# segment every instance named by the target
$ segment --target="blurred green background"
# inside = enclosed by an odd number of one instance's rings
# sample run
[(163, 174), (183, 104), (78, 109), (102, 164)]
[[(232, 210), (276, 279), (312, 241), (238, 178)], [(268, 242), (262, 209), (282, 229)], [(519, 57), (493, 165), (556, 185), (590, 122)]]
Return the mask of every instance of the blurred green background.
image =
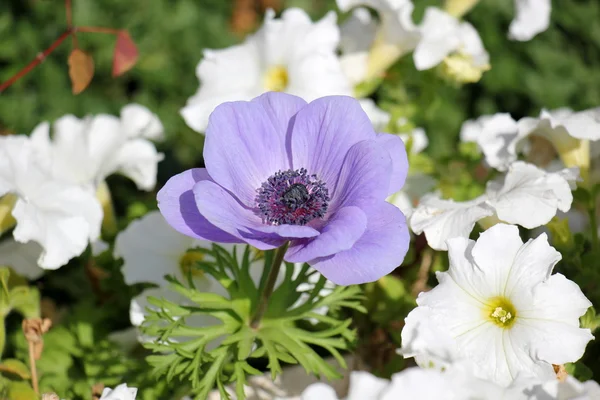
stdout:
[[(160, 147), (168, 156), (161, 168), (161, 180), (184, 168), (201, 163), (202, 137), (187, 127), (178, 112), (199, 85), (194, 72), (203, 48), (223, 48), (243, 39), (231, 31), (235, 0), (73, 0), (74, 24), (128, 29), (139, 48), (140, 58), (133, 70), (116, 79), (111, 78), (111, 60), (114, 43), (114, 36), (90, 33), (79, 35), (81, 47), (94, 56), (96, 71), (90, 87), (78, 96), (72, 95), (68, 76), (67, 57), (72, 45), (68, 40), (32, 72), (0, 95), (0, 131), (27, 133), (41, 120), (52, 120), (69, 112), (81, 116), (90, 113), (117, 113), (124, 104), (137, 101), (158, 113), (165, 126), (169, 140)], [(401, 109), (418, 125), (425, 127), (431, 142), (429, 151), (434, 157), (450, 154), (456, 146), (456, 140), (462, 121), (484, 113), (509, 112), (515, 117), (537, 114), (542, 107), (553, 108), (567, 106), (577, 110), (600, 105), (600, 2), (596, 0), (554, 0), (551, 27), (528, 42), (512, 42), (507, 37), (508, 26), (514, 14), (513, 2), (508, 0), (482, 0), (466, 17), (477, 28), (491, 57), (492, 68), (479, 83), (458, 87), (441, 80), (434, 71), (416, 72), (410, 54), (390, 70), (383, 84), (373, 96), (385, 107)], [(0, 81), (8, 79), (54, 41), (65, 29), (64, 1), (58, 0), (3, 0), (0, 4)], [(298, 6), (304, 8), (316, 19), (335, 6), (335, 0), (270, 0), (284, 7)], [(442, 5), (440, 0), (416, 0), (415, 21), (420, 19), (426, 5)]]

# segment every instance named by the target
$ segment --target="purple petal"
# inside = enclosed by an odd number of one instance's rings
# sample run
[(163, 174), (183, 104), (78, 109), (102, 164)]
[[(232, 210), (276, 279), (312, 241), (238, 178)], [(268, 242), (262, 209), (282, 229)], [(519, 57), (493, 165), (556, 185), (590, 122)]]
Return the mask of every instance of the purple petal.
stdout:
[(193, 186), (198, 182), (211, 180), (206, 170), (202, 168), (197, 168), (188, 170), (172, 177), (169, 180), (157, 194), (158, 208), (165, 219), (174, 229), (183, 234), (192, 237), (216, 242), (227, 243), (242, 243), (242, 241), (218, 228), (206, 220), (200, 213), (197, 207), (192, 190)]
[(335, 192), (331, 195), (332, 199), (328, 211), (333, 212), (340, 208), (352, 205), (367, 209), (374, 203), (385, 200), (388, 191), (392, 164), (388, 152), (374, 139), (357, 143), (349, 150), (338, 173), (339, 178)]
[(205, 164), (210, 175), (217, 184), (231, 192), (247, 206), (254, 206), (256, 191), (267, 178), (279, 170), (286, 170), (290, 168), (290, 161), (286, 149), (286, 137), (290, 121), (297, 111), (307, 104), (297, 97), (280, 93), (268, 93), (250, 102), (232, 102), (221, 104), (211, 114), (206, 132), (206, 140), (204, 150)]
[(343, 96), (329, 96), (315, 100), (298, 112), (291, 132), (290, 145), (293, 169), (306, 168), (310, 174), (316, 174), (318, 178), (325, 182), (330, 192), (334, 191), (340, 169), (346, 154), (353, 145), (362, 140), (375, 139), (375, 134), (371, 122), (355, 98)]
[(392, 161), (392, 170), (388, 195), (394, 194), (402, 188), (405, 182), (408, 172), (409, 167), (408, 163), (408, 159), (404, 143), (401, 138), (395, 135), (384, 133), (378, 134), (376, 139), (389, 154)]
[(290, 225), (269, 225), (263, 224), (261, 219), (251, 210), (245, 207), (227, 191), (214, 182), (205, 180), (197, 183), (193, 189), (197, 207), (202, 215), (209, 221), (221, 229), (251, 245), (262, 250), (266, 250), (281, 246), (285, 241), (300, 238), (313, 237), (319, 235), (318, 231), (308, 226)]
[(351, 206), (342, 208), (336, 212), (323, 228), (320, 235), (312, 239), (305, 239), (292, 242), (290, 247), (287, 252), (285, 258), (289, 262), (306, 262), (319, 257), (329, 256), (345, 250), (349, 250), (363, 234), (367, 226), (367, 217), (363, 211), (358, 207)]
[(313, 267), (323, 274), (326, 278), (339, 285), (359, 284), (374, 281), (389, 273), (401, 264), (408, 250), (410, 239), (405, 217), (399, 209), (386, 202), (382, 202), (369, 213), (367, 213), (368, 223), (366, 231), (350, 250), (343, 251), (332, 256), (315, 259), (309, 262)]

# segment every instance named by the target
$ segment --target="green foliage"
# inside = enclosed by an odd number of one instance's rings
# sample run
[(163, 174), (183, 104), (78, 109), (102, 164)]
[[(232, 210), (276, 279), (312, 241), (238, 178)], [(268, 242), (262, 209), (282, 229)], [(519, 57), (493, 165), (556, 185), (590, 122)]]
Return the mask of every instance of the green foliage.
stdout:
[[(169, 382), (175, 378), (189, 381), (197, 399), (203, 399), (216, 386), (224, 399), (230, 398), (224, 388), (226, 384), (235, 383), (237, 398), (244, 398), (243, 387), (247, 375), (263, 374), (254, 365), (258, 360), (266, 358), (273, 378), (282, 372), (282, 363), (302, 365), (307, 372), (330, 379), (339, 378), (339, 373), (320, 356), (313, 347), (320, 347), (335, 357), (341, 366), (346, 367), (341, 351), (348, 349), (355, 339), (355, 331), (350, 328), (351, 319), (340, 319), (330, 316), (343, 308), (365, 311), (360, 304), (361, 291), (358, 286), (340, 287), (324, 292), (325, 278), (320, 275), (314, 286), (309, 283), (314, 272), (306, 264), (297, 272), (292, 263), (285, 263), (285, 278), (272, 294), (265, 315), (255, 329), (250, 324), (270, 268), (265, 267), (260, 284), (255, 284), (250, 276), (251, 260), (249, 247), (241, 260), (214, 244), (212, 249), (195, 249), (210, 255), (214, 262), (198, 261), (195, 268), (214, 277), (226, 290), (229, 297), (197, 291), (190, 276), (186, 285), (170, 277), (171, 288), (188, 300), (188, 304), (177, 304), (164, 299), (150, 299), (152, 306), (142, 328), (143, 333), (157, 340), (144, 345), (156, 353), (148, 358), (156, 375), (165, 377)], [(318, 329), (303, 328), (299, 323), (311, 319), (318, 321)], [(273, 251), (263, 253), (265, 266), (269, 266), (273, 258)], [(193, 323), (201, 317), (212, 317), (212, 321), (198, 326)], [(324, 315), (318, 310), (328, 308), (330, 315)]]

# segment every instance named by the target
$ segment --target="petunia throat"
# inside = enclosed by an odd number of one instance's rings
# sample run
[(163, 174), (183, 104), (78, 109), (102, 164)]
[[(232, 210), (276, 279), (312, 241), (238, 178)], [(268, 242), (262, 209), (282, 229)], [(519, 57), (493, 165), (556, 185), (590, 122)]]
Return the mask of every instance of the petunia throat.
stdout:
[(289, 224), (296, 225), (304, 225), (316, 218), (322, 218), (326, 214), (330, 198), (328, 190), (324, 183), (314, 175), (309, 175), (306, 169), (302, 168), (297, 170), (278, 171), (264, 182), (257, 190), (256, 202), (257, 211), (266, 223), (273, 225)]
[(483, 311), (487, 319), (488, 319), (493, 323), (502, 328), (510, 328), (515, 323), (517, 314), (516, 309), (510, 300), (503, 296), (500, 296), (489, 299), (484, 310)]

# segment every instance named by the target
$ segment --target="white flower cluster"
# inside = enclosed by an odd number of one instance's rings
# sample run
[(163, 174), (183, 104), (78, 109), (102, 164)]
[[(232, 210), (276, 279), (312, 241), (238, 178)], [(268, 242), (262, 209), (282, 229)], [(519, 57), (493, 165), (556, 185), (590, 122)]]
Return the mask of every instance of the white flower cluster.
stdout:
[[(471, 24), (460, 20), (440, 8), (428, 7), (420, 26), (412, 21), (413, 3), (409, 0), (336, 0), (341, 11), (353, 11), (341, 28), (337, 26), (335, 13), (331, 12), (314, 24), (303, 10), (294, 8), (285, 10), (278, 19), (271, 9), (266, 14), (264, 23), (258, 31), (247, 38), (242, 44), (223, 49), (203, 50), (203, 60), (198, 64), (196, 72), (201, 84), (196, 94), (190, 98), (181, 113), (187, 124), (196, 131), (203, 132), (206, 128), (210, 114), (216, 106), (226, 101), (249, 100), (267, 91), (282, 91), (297, 95), (309, 101), (325, 95), (353, 95), (353, 86), (378, 76), (401, 56), (414, 51), (414, 62), (417, 70), (426, 70), (442, 63), (446, 74), (462, 82), (477, 82), (485, 70), (489, 69), (489, 57), (477, 32)], [(549, 1), (517, 0), (517, 16), (510, 29), (511, 36), (519, 40), (527, 40), (548, 27), (550, 8)], [(368, 10), (362, 6), (371, 7), (379, 13), (379, 22), (372, 18)]]
[[(556, 379), (545, 381), (530, 377), (520, 377), (507, 387), (502, 387), (491, 382), (480, 379), (468, 373), (454, 369), (442, 372), (437, 370), (413, 367), (393, 375), (391, 381), (378, 378), (366, 372), (353, 372), (350, 377), (350, 384), (346, 400), (391, 400), (406, 399), (437, 400), (441, 399), (448, 400), (482, 399), (491, 400), (547, 400), (551, 399), (566, 400), (594, 400), (600, 398), (600, 385), (593, 381), (582, 383), (571, 377), (567, 377), (565, 381), (560, 381)], [(323, 383), (317, 383), (308, 387), (302, 394), (299, 400), (338, 400), (339, 398), (334, 389)]]
[[(56, 269), (64, 265), (71, 259), (82, 254), (89, 244), (99, 240), (106, 198), (109, 194), (104, 179), (115, 172), (131, 178), (141, 190), (152, 190), (156, 182), (157, 163), (163, 158), (149, 139), (162, 139), (163, 129), (159, 119), (144, 107), (133, 103), (122, 109), (120, 118), (102, 114), (81, 119), (67, 115), (55, 121), (50, 136), (50, 124), (44, 122), (37, 126), (30, 136), (18, 135), (0, 137), (0, 196), (6, 195), (13, 202), (11, 214), (17, 222), (13, 232), (14, 241), (6, 241), (0, 244), (0, 264), (18, 266), (19, 272), (36, 279), (45, 269)], [(41, 269), (31, 262), (35, 257)]]

